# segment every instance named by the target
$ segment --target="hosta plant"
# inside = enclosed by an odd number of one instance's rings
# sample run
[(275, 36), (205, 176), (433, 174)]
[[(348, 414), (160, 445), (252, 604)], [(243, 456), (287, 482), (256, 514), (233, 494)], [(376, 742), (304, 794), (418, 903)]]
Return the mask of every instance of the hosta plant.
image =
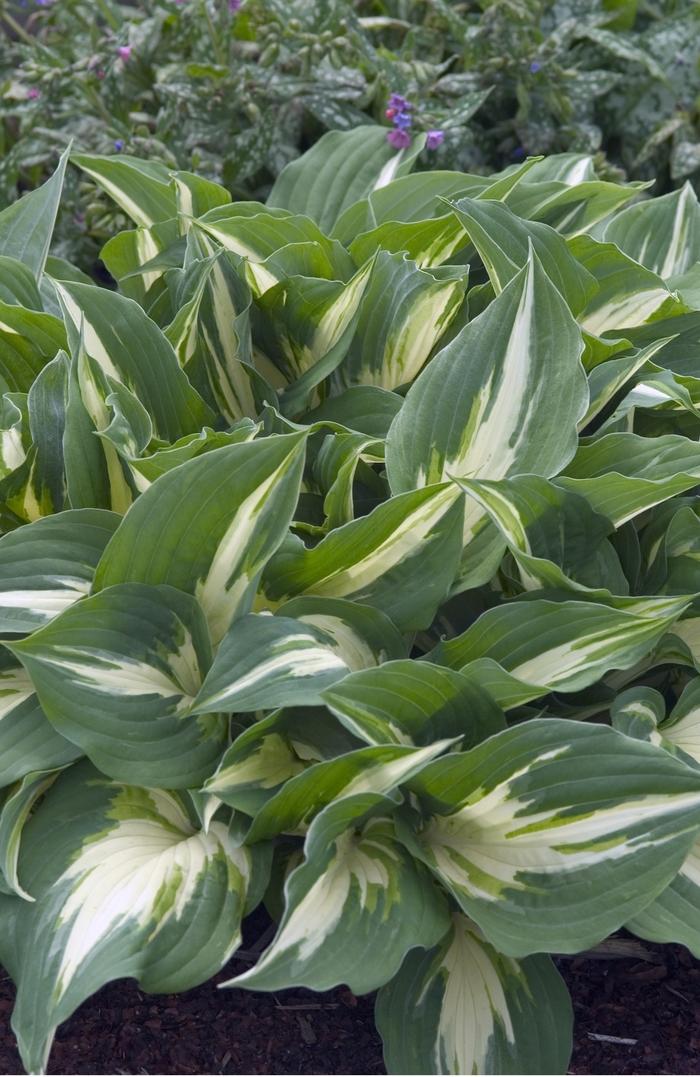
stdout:
[(700, 207), (690, 186), (661, 198), (598, 178), (587, 156), (532, 159), (487, 177), (447, 171), (411, 173), (418, 147), (395, 152), (375, 125), (326, 136), (280, 175), (267, 203), (235, 202), (214, 183), (143, 160), (76, 154), (72, 160), (135, 224), (106, 243), (101, 256), (117, 287), (102, 289), (49, 250), (66, 167), (0, 215), (0, 604), (1, 660), (0, 958), (18, 987), (13, 1024), (26, 1069), (44, 1072), (56, 1027), (105, 982), (129, 975), (147, 992), (187, 990), (218, 971), (236, 951), (245, 915), (264, 901), (277, 931), (252, 968), (222, 986), (270, 992), (295, 985), (374, 992), (388, 1070), (397, 1073), (564, 1073), (570, 1049), (571, 1007), (551, 955), (584, 951), (624, 925), (644, 938), (683, 943), (700, 956), (700, 285)]

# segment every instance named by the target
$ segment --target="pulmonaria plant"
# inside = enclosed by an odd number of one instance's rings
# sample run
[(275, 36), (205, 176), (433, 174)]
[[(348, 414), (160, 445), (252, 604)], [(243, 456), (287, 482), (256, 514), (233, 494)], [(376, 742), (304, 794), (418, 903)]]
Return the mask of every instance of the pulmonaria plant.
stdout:
[(267, 203), (233, 202), (221, 186), (134, 156), (75, 155), (72, 163), (113, 198), (135, 226), (110, 238), (101, 255), (118, 287), (101, 288), (49, 250), (68, 159), (47, 183), (0, 214), (0, 680), (0, 958), (18, 987), (12, 1023), (26, 1069), (45, 1072), (55, 1028), (105, 982), (132, 975), (147, 992), (184, 991), (218, 972), (238, 948), (242, 919), (263, 900), (278, 926), (255, 966), (221, 986), (270, 992), (295, 985), (372, 992), (390, 1073), (565, 1073), (571, 1045), (571, 1006), (550, 954), (580, 952), (624, 925), (644, 938), (680, 942), (700, 953), (700, 207), (691, 188), (659, 198), (598, 178), (589, 157), (569, 154), (524, 162), (493, 175), (411, 171), (425, 136), (396, 152), (379, 125), (327, 135), (281, 174)]

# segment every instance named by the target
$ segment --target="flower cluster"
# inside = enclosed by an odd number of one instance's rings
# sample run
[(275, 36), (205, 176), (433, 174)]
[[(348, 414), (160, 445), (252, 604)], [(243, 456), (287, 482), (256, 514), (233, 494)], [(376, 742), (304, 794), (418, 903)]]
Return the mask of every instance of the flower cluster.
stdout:
[(395, 149), (403, 149), (409, 147), (411, 142), (410, 128), (412, 124), (412, 104), (404, 97), (397, 93), (391, 93), (385, 115), (394, 124), (394, 130), (387, 132), (387, 140)]
[[(392, 93), (388, 102), (388, 106), (385, 111), (385, 116), (394, 124), (394, 130), (387, 132), (387, 140), (393, 147), (400, 150), (409, 147), (411, 143), (410, 129), (413, 121), (412, 113), (413, 105), (404, 97), (397, 93)], [(444, 141), (444, 132), (440, 130), (429, 130), (426, 135), (426, 146), (430, 151), (435, 149)]]

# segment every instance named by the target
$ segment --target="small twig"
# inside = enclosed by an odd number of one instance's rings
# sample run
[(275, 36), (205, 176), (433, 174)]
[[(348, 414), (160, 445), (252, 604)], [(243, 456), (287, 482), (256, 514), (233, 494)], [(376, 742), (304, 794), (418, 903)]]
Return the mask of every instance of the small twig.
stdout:
[(679, 991), (673, 988), (666, 984), (664, 986), (667, 991), (676, 996), (682, 1000), (686, 1003), (690, 1003), (690, 999), (684, 995)]
[(611, 1043), (623, 1045), (635, 1045), (638, 1043), (638, 1039), (627, 1038), (588, 1032), (587, 1036), (595, 1041)]
[(339, 1008), (340, 1004), (334, 1003), (327, 1003), (325, 1004), (308, 1002), (310, 1003), (284, 1005), (276, 1002), (276, 1008), (283, 1010), (287, 1010), (291, 1011), (298, 1010), (322, 1010)]

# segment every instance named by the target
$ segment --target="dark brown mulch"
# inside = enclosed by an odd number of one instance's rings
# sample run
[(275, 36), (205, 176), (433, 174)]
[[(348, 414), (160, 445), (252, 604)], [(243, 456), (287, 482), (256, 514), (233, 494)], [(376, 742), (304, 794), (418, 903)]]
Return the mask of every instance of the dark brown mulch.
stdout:
[[(384, 1074), (380, 1041), (373, 1027), (373, 999), (355, 997), (344, 987), (322, 995), (299, 989), (270, 995), (229, 989), (219, 992), (213, 982), (178, 996), (149, 996), (139, 991), (134, 981), (120, 981), (101, 990), (58, 1030), (51, 1058), (51, 1074)], [(626, 939), (611, 946), (632, 951), (632, 956), (557, 959), (572, 992), (576, 1017), (576, 1039), (570, 1074), (700, 1074), (700, 966), (682, 946), (662, 947)], [(13, 988), (8, 978), (0, 980), (0, 1074), (22, 1073), (9, 1025)], [(221, 981), (244, 970), (251, 963), (234, 959), (216, 981)]]

